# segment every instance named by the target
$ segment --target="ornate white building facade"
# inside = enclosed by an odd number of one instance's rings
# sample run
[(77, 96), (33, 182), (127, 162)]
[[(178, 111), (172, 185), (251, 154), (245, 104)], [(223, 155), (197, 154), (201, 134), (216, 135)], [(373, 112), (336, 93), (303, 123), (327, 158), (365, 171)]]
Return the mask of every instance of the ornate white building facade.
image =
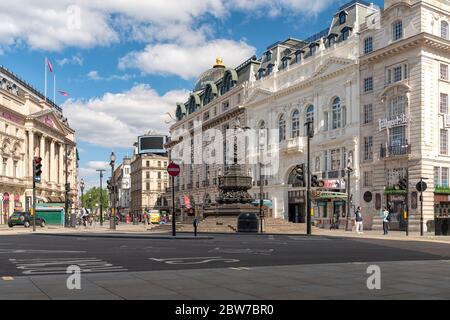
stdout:
[[(405, 228), (404, 213), (407, 202), (410, 213), (410, 229), (417, 230), (420, 226), (420, 196), (416, 189), (416, 185), (423, 177), (428, 186), (423, 196), (424, 204), (424, 230), (430, 229), (435, 215), (448, 215), (450, 206), (450, 192), (448, 178), (450, 163), (448, 140), (448, 131), (450, 127), (448, 116), (448, 96), (450, 92), (449, 72), (450, 56), (449, 26), (450, 20), (450, 2), (442, 0), (386, 0), (384, 9), (379, 16), (370, 17), (369, 21), (376, 20), (377, 29), (363, 24), (361, 28), (361, 91), (361, 106), (366, 109), (366, 115), (361, 124), (361, 139), (373, 140), (373, 156), (362, 162), (361, 171), (367, 178), (361, 185), (361, 192), (373, 195), (371, 201), (364, 201), (363, 205), (365, 212), (375, 212), (387, 205), (395, 214), (394, 222), (401, 229)], [(400, 179), (409, 178), (409, 190), (399, 190), (398, 185)], [(364, 79), (371, 79), (373, 88), (364, 88)], [(379, 227), (381, 223), (380, 219), (375, 215), (374, 227)], [(364, 43), (371, 43), (370, 48), (364, 48)]]
[(352, 211), (361, 202), (359, 185), (360, 175), (359, 165), (360, 159), (360, 99), (359, 50), (360, 44), (359, 27), (371, 13), (378, 12), (378, 8), (361, 1), (353, 1), (339, 9), (334, 16), (330, 27), (304, 41), (291, 39), (270, 46), (261, 58), (262, 64), (257, 76), (258, 80), (251, 84), (245, 105), (249, 127), (270, 129), (268, 135), (276, 135), (269, 150), (263, 149), (261, 154), (279, 151), (279, 161), (275, 168), (267, 164), (253, 166), (252, 173), (255, 183), (252, 192), (256, 198), (260, 197), (259, 169), (263, 167), (263, 197), (272, 202), (274, 216), (294, 222), (306, 222), (306, 185), (298, 181), (295, 169), (298, 165), (304, 166), (306, 180), (307, 146), (306, 129), (304, 125), (307, 121), (313, 121), (314, 136), (311, 140), (311, 174), (324, 183), (324, 187), (313, 196), (314, 217), (318, 225), (325, 226), (329, 225), (334, 214), (344, 218), (347, 211), (347, 169), (349, 159), (353, 170), (351, 177)]
[(6, 223), (10, 215), (16, 210), (28, 210), (32, 204), (32, 183), (33, 157), (38, 156), (42, 157), (42, 182), (37, 184), (37, 202), (64, 202), (65, 194), (66, 172), (70, 190), (69, 194), (72, 205), (77, 203), (77, 154), (74, 131), (63, 116), (62, 110), (29, 85), (7, 69), (0, 67), (0, 170), (1, 218), (0, 223)]

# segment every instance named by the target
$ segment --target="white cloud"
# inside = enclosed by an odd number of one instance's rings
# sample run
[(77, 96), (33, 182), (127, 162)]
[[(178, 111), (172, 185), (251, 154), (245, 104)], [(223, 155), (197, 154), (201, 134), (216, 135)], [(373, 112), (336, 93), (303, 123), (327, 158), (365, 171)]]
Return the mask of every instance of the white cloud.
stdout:
[(75, 55), (71, 55), (73, 56), (67, 58), (67, 57), (56, 61), (61, 67), (63, 67), (66, 65), (76, 65), (83, 66), (84, 62), (84, 60), (80, 53)]
[(78, 139), (84, 142), (104, 147), (112, 148), (119, 147), (130, 148), (139, 135), (143, 134), (151, 129), (166, 133), (168, 132), (168, 126), (165, 121), (170, 120), (165, 113), (174, 110), (176, 102), (185, 101), (188, 96), (188, 92), (184, 90), (180, 90), (170, 91), (161, 96), (153, 89), (149, 85), (138, 84), (128, 91), (121, 93), (107, 93), (99, 98), (94, 98), (87, 101), (70, 99), (62, 106), (71, 125), (76, 130)]
[[(15, 0), (15, 1), (0, 1), (0, 49), (24, 44), (34, 49), (58, 51), (68, 47), (90, 48), (97, 46), (106, 46), (118, 42), (122, 39), (140, 40), (149, 42), (163, 38), (188, 38), (202, 36), (205, 17), (211, 16), (219, 20), (224, 20), (233, 12), (244, 12), (251, 16), (258, 12), (262, 12), (270, 16), (285, 14), (316, 14), (325, 9), (334, 0), (188, 0), (148, 0), (89, 0)], [(189, 32), (181, 33), (172, 32), (183, 28)]]
[(99, 81), (108, 81), (117, 80), (124, 81), (128, 81), (137, 77), (136, 75), (125, 74), (121, 75), (111, 75), (106, 77), (100, 76), (100, 74), (95, 70), (91, 70), (87, 75), (87, 76), (90, 80)]
[(221, 39), (212, 41), (202, 44), (187, 45), (177, 44), (163, 44), (149, 45), (142, 51), (131, 52), (119, 61), (119, 69), (132, 68), (137, 68), (148, 74), (165, 74), (176, 75), (186, 79), (196, 77), (202, 72), (212, 67), (217, 57), (222, 57), (225, 64), (231, 67), (236, 66), (255, 54), (256, 50), (255, 48), (244, 43), (231, 40), (225, 40)]

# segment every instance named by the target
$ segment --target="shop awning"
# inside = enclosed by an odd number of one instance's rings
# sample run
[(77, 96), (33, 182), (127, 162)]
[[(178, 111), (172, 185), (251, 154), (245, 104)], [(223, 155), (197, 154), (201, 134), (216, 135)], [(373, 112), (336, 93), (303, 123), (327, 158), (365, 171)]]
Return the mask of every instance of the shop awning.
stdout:
[[(270, 208), (272, 208), (272, 201), (270, 200), (263, 200), (263, 206)], [(260, 200), (256, 200), (251, 203), (254, 205), (258, 205), (259, 207), (260, 203)]]
[(316, 200), (331, 200), (336, 199), (346, 201), (348, 196), (346, 193), (338, 192), (318, 191), (314, 192), (313, 193), (313, 199)]
[(45, 202), (50, 203), (64, 203), (64, 199), (63, 199), (60, 197), (53, 196), (49, 196), (48, 198), (47, 196), (47, 201)]

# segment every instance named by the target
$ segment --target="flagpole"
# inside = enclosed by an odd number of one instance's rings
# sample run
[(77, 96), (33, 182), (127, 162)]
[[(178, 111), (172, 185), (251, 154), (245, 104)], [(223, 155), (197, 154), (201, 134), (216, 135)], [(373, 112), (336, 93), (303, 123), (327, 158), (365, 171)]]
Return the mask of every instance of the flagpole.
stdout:
[(45, 57), (45, 66), (44, 64), (45, 72), (45, 102), (47, 102), (47, 57)]
[(54, 74), (54, 97), (53, 101), (56, 105), (56, 74)]

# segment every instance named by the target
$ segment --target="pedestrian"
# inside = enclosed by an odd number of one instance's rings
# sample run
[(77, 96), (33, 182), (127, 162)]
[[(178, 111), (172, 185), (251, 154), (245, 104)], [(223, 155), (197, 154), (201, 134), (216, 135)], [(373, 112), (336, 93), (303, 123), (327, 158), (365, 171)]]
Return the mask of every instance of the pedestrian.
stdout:
[(385, 206), (382, 213), (383, 223), (383, 227), (384, 235), (386, 235), (388, 234), (390, 218), (390, 214), (386, 207)]
[(197, 236), (197, 230), (199, 223), (199, 222), (198, 218), (194, 218), (193, 222), (194, 230), (194, 234), (196, 238)]
[(359, 234), (363, 234), (363, 220), (361, 211), (361, 207), (358, 207), (356, 211), (355, 212), (356, 231)]
[(146, 211), (144, 214), (144, 224), (147, 225), (149, 224), (148, 218), (148, 214)]

